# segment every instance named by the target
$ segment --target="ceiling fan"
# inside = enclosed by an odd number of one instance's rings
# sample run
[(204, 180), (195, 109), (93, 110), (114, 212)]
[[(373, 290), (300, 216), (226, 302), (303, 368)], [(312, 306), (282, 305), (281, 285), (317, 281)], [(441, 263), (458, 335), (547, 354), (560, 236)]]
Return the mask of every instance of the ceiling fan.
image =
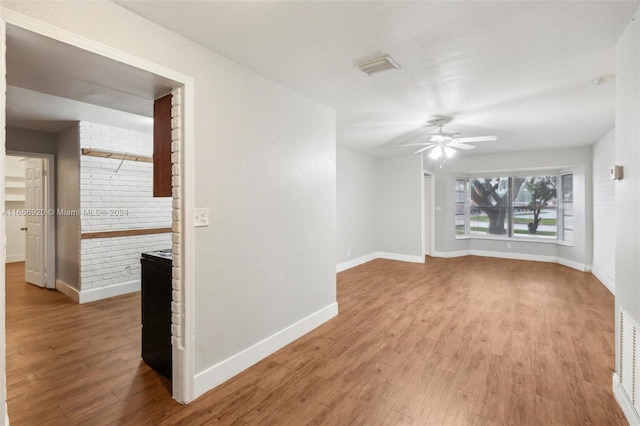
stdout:
[(421, 153), (430, 150), (429, 157), (433, 159), (440, 159), (444, 157), (449, 158), (455, 154), (457, 149), (464, 150), (471, 150), (477, 147), (469, 144), (472, 143), (497, 140), (497, 136), (485, 136), (463, 137), (458, 132), (450, 133), (443, 131), (443, 126), (448, 123), (448, 119), (440, 118), (429, 122), (429, 124), (437, 126), (439, 130), (435, 133), (431, 133), (428, 137), (428, 141), (417, 143), (402, 144), (397, 146), (423, 146), (419, 150), (415, 151), (415, 154)]

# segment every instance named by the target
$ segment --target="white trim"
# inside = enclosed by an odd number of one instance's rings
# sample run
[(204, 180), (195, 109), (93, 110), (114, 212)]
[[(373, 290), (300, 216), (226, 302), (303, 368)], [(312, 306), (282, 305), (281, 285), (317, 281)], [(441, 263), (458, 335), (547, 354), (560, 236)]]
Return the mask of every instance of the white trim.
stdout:
[(591, 272), (614, 296), (615, 294), (615, 283), (610, 279), (601, 274), (600, 272), (595, 269), (592, 268)]
[[(195, 351), (193, 319), (195, 306), (194, 286), (195, 274), (193, 219), (195, 174), (194, 168), (195, 160), (194, 154), (195, 138), (195, 100), (194, 79), (189, 76), (128, 53), (119, 50), (6, 8), (0, 6), (0, 21), (2, 25), (2, 34), (5, 35), (5, 24), (10, 24), (53, 39), (97, 54), (172, 80), (184, 87), (184, 102), (185, 114), (183, 122), (185, 131), (181, 151), (184, 155), (184, 166), (181, 171), (184, 176), (183, 185), (184, 202), (183, 206), (184, 230), (183, 251), (184, 279), (183, 283), (185, 311), (184, 332), (184, 350), (178, 352), (181, 369), (173, 372), (173, 398), (180, 402), (188, 402), (194, 399), (194, 361)], [(1, 279), (0, 293), (4, 294), (4, 272)], [(4, 149), (0, 155), (0, 164), (4, 167)], [(6, 373), (6, 360), (3, 360), (1, 373)], [(3, 95), (1, 105), (5, 109), (5, 99)], [(3, 36), (2, 52), (7, 38)], [(1, 88), (4, 94), (6, 78)], [(0, 201), (4, 201), (4, 194), (1, 194)], [(0, 224), (4, 224), (4, 219), (0, 217)], [(4, 325), (0, 333), (4, 336)], [(2, 253), (4, 258), (5, 249), (3, 245)], [(4, 225), (2, 227), (2, 235), (4, 235)], [(6, 68), (3, 61), (2, 69)], [(6, 139), (3, 132), (2, 140)], [(5, 124), (3, 118), (0, 124)], [(0, 178), (4, 173), (0, 172)]]
[(374, 252), (348, 261), (342, 262), (336, 265), (336, 272), (339, 273), (352, 268), (358, 266), (376, 259), (380, 256), (378, 252)]
[(342, 262), (336, 265), (336, 272), (339, 273), (349, 269), (363, 264), (379, 258), (383, 259), (400, 261), (414, 263), (425, 263), (425, 257), (423, 256), (410, 255), (386, 252), (373, 252), (366, 255), (348, 261)]
[(57, 279), (56, 282), (56, 290), (68, 296), (75, 302), (81, 304), (87, 303), (135, 292), (140, 291), (140, 280), (134, 280), (122, 283), (114, 284), (106, 286), (79, 291), (65, 282)]
[(79, 303), (80, 298), (78, 290), (70, 285), (61, 280), (57, 279), (55, 281), (55, 289), (68, 297), (76, 303)]
[[(9, 424), (9, 418), (7, 406), (6, 375), (6, 322), (5, 318), (6, 306), (5, 287), (6, 289), (5, 276), (6, 236), (5, 221), (5, 215), (0, 215), (0, 258), (0, 403), (0, 418), (4, 418), (7, 425)], [(0, 129), (4, 129), (0, 134), (1, 147), (0, 152), (0, 182), (5, 182), (5, 171), (6, 131), (3, 131), (6, 127), (6, 25), (2, 15), (2, 9), (0, 9), (0, 57), (3, 59), (0, 62), (0, 73), (3, 77), (0, 81), (0, 112)], [(5, 202), (5, 197), (4, 190), (0, 190), (0, 205), (4, 210)]]
[(621, 408), (627, 420), (631, 426), (640, 426), (640, 419), (626, 393), (620, 384), (618, 373), (614, 372), (612, 376), (612, 387), (614, 396)]
[(23, 253), (21, 254), (7, 255), (5, 259), (5, 263), (8, 263), (21, 262), (25, 261), (25, 254)]
[(556, 263), (556, 257), (554, 256), (536, 255), (519, 253), (494, 251), (476, 250), (471, 249), (470, 252), (471, 255), (485, 257), (489, 257), (518, 260), (535, 261), (541, 262)]
[[(435, 206), (435, 173), (428, 171), (426, 171), (423, 167), (421, 177), (421, 188), (422, 212), (421, 216), (422, 230), (422, 251), (424, 255), (427, 255), (426, 250), (427, 244), (429, 247), (429, 256), (434, 256), (435, 250), (435, 235), (436, 231), (435, 222), (436, 211)], [(425, 193), (424, 185), (424, 181), (427, 176), (430, 178), (430, 193), (431, 197), (430, 204), (430, 241), (425, 241), (424, 234), (425, 236), (425, 206), (424, 191)], [(423, 162), (425, 157), (420, 157)]]
[(570, 260), (559, 257), (556, 260), (557, 263), (561, 265), (565, 266), (584, 272), (591, 272), (591, 266)]
[(435, 252), (434, 257), (449, 258), (468, 256), (470, 255), (477, 256), (530, 261), (534, 261), (550, 263), (555, 263), (575, 269), (582, 272), (591, 272), (591, 266), (554, 256), (526, 254), (522, 253), (477, 250), (471, 250), (464, 250), (448, 252)]
[(132, 281), (95, 288), (85, 290), (81, 290), (79, 294), (79, 303), (82, 304), (117, 296), (140, 291), (141, 287), (140, 280), (132, 280)]
[(142, 58), (114, 48), (60, 28), (4, 7), (0, 7), (0, 15), (7, 24), (13, 25), (53, 39), (69, 45), (74, 46), (101, 56), (107, 58), (112, 59), (181, 83), (184, 83), (191, 78), (184, 74)]
[(447, 258), (451, 258), (468, 256), (472, 254), (470, 250), (458, 250), (460, 251), (456, 251), (446, 252), (438, 251), (434, 252), (434, 257)]
[(425, 256), (420, 256), (401, 254), (386, 252), (378, 252), (378, 257), (384, 259), (400, 261), (416, 263), (425, 263)]
[(194, 191), (195, 185), (195, 93), (194, 80), (190, 77), (183, 80), (183, 113), (182, 122), (184, 126), (183, 139), (180, 149), (183, 165), (181, 169), (182, 209), (182, 230), (183, 240), (182, 255), (184, 310), (184, 348), (181, 352), (179, 362), (182, 367), (182, 376), (179, 384), (174, 371), (173, 390), (173, 397), (179, 402), (186, 403), (195, 399), (195, 333), (194, 329), (195, 303), (195, 238), (194, 225), (195, 195)]
[(194, 381), (194, 397), (196, 398), (226, 381), (278, 350), (329, 320), (338, 314), (338, 303), (333, 303), (242, 351), (197, 374)]

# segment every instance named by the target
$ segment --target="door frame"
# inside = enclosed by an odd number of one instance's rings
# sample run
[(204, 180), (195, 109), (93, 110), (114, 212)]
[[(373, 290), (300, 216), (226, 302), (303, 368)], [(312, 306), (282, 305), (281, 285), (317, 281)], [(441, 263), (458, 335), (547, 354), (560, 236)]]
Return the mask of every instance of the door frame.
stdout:
[[(422, 255), (426, 257), (426, 247), (429, 246), (430, 257), (435, 257), (435, 237), (436, 233), (435, 222), (435, 214), (436, 210), (435, 201), (435, 182), (436, 176), (434, 172), (426, 170), (423, 170), (421, 187), (422, 195), (421, 193), (422, 221), (421, 226), (422, 238)], [(430, 176), (430, 193), (431, 197), (430, 204), (430, 227), (431, 225), (430, 241), (426, 241), (425, 234), (426, 221), (425, 218), (426, 214), (425, 197), (425, 190), (424, 186), (425, 182), (425, 176)]]
[(55, 289), (56, 265), (55, 222), (56, 215), (55, 212), (56, 205), (55, 194), (55, 186), (56, 182), (55, 173), (55, 156), (51, 154), (12, 150), (6, 150), (6, 156), (17, 156), (29, 158), (37, 158), (43, 160), (43, 169), (45, 173), (44, 196), (44, 209), (46, 213), (44, 216), (43, 230), (44, 248), (44, 260), (45, 270), (43, 275), (46, 289)]
[[(169, 79), (176, 83), (175, 89), (181, 88), (183, 105), (182, 130), (179, 140), (180, 155), (174, 161), (177, 167), (171, 167), (178, 172), (179, 184), (174, 186), (179, 195), (174, 201), (181, 213), (178, 220), (173, 223), (173, 240), (180, 250), (174, 250), (174, 260), (177, 254), (179, 267), (174, 268), (174, 288), (178, 298), (174, 302), (183, 306), (182, 315), (174, 315), (182, 320), (177, 326), (172, 339), (173, 370), (172, 395), (178, 402), (186, 403), (193, 400), (194, 390), (193, 384), (195, 363), (194, 320), (195, 303), (194, 288), (195, 277), (194, 244), (194, 198), (195, 174), (194, 169), (195, 157), (194, 153), (195, 129), (195, 96), (194, 79), (190, 76), (147, 60), (133, 54), (119, 50), (6, 8), (0, 6), (0, 56), (6, 59), (6, 25), (12, 25), (55, 40)], [(0, 288), (0, 348), (5, 345), (5, 286), (4, 263), (6, 251), (2, 245)], [(6, 414), (6, 358), (0, 349), (0, 376), (1, 384), (0, 396), (4, 395), (4, 402), (0, 401), (0, 416)], [(6, 111), (6, 76), (0, 84), (0, 109)], [(5, 149), (0, 149), (0, 179), (4, 180)], [(0, 144), (6, 148), (6, 132), (1, 133)], [(0, 218), (1, 237), (5, 236), (4, 218)], [(0, 68), (2, 75), (6, 75), (6, 61), (2, 61)], [(0, 125), (6, 125), (6, 112), (2, 116)], [(0, 197), (0, 202), (4, 203), (4, 193)]]

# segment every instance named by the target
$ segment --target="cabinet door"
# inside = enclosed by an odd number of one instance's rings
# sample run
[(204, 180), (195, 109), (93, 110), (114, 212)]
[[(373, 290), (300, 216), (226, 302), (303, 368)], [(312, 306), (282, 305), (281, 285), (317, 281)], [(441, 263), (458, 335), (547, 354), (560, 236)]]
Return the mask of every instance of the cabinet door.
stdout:
[(154, 170), (153, 197), (168, 197), (172, 196), (172, 184), (171, 180), (172, 176), (171, 167), (171, 101), (172, 95), (169, 94), (154, 101), (154, 152), (153, 157)]

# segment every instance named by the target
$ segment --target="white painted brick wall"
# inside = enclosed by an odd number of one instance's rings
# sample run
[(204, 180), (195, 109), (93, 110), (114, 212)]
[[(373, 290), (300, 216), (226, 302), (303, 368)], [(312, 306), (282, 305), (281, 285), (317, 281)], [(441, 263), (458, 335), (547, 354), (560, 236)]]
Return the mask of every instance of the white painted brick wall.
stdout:
[(615, 235), (616, 231), (615, 216), (615, 181), (609, 180), (609, 170), (615, 161), (615, 133), (613, 129), (593, 146), (593, 233), (593, 264), (592, 268), (593, 274), (613, 291), (615, 284)]
[(184, 313), (185, 309), (184, 298), (184, 272), (182, 264), (184, 237), (182, 230), (182, 219), (181, 210), (183, 202), (182, 193), (182, 177), (180, 172), (182, 164), (181, 146), (183, 142), (184, 133), (183, 124), (184, 111), (183, 106), (183, 88), (177, 88), (172, 93), (172, 167), (172, 204), (173, 208), (172, 215), (172, 241), (173, 245), (172, 272), (172, 324), (171, 328), (172, 336), (172, 346), (183, 350), (185, 344), (184, 339), (185, 334)]
[(141, 275), (140, 256), (142, 252), (153, 251), (171, 247), (171, 234), (143, 235), (142, 236), (89, 239), (81, 240), (81, 258), (80, 273), (81, 289), (85, 290), (94, 288), (126, 283), (134, 281), (139, 282)]
[[(92, 211), (93, 215), (80, 215), (81, 233), (146, 228), (172, 227), (172, 198), (153, 198), (153, 163), (103, 158), (81, 155), (80, 162), (80, 207), (83, 213)], [(82, 290), (140, 280), (140, 253), (169, 248), (172, 244), (171, 233), (164, 234), (81, 240), (80, 280)], [(80, 147), (116, 151), (151, 156), (153, 152), (153, 135), (146, 133), (85, 122), (80, 122)], [(126, 212), (122, 215), (96, 214), (100, 208)]]

